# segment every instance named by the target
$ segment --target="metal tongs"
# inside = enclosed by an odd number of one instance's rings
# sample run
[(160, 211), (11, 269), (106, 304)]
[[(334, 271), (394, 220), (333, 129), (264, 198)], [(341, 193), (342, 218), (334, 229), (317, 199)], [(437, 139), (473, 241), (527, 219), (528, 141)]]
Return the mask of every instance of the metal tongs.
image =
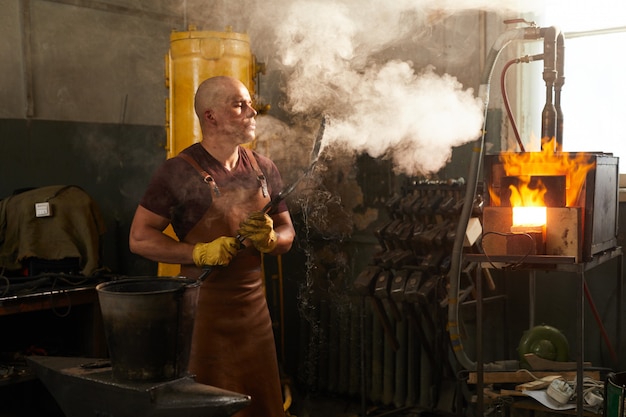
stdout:
[[(299, 183), (312, 172), (319, 158), (322, 140), (324, 135), (325, 128), (327, 121), (327, 116), (324, 115), (321, 121), (311, 154), (309, 166), (304, 173), (288, 186), (284, 188), (262, 208), (261, 212), (267, 214), (289, 195), (293, 192)], [(203, 281), (213, 271), (214, 266), (205, 266), (198, 280)], [(244, 248), (243, 242), (245, 239), (240, 233), (236, 237), (239, 242), (242, 249)]]
[(266, 214), (275, 207), (290, 194), (292, 193), (300, 182), (312, 172), (318, 160), (327, 120), (327, 116), (323, 115), (320, 125), (313, 147), (310, 159), (310, 165), (304, 173), (291, 184), (282, 190), (269, 202), (265, 205), (261, 211)]

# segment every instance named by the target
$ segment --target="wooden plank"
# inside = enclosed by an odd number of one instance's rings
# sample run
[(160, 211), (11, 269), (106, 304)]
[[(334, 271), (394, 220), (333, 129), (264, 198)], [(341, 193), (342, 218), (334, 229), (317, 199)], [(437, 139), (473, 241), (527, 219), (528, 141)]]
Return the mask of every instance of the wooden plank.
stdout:
[[(548, 360), (540, 357), (532, 353), (527, 353), (523, 355), (525, 359), (531, 367), (531, 373), (534, 370), (565, 371), (575, 370), (577, 365), (576, 362), (565, 362)], [(587, 367), (591, 366), (591, 362), (584, 362), (583, 366)]]
[(501, 390), (500, 391), (500, 395), (503, 396), (526, 397), (525, 396), (527, 395), (523, 393), (523, 392), (515, 390), (509, 390), (503, 389)]
[[(533, 381), (537, 378), (542, 378), (554, 375), (560, 376), (567, 380), (574, 380), (576, 377), (576, 371), (554, 371), (550, 372), (542, 371), (532, 371), (532, 377), (528, 372), (522, 371), (502, 371), (498, 372), (483, 372), (483, 381), (485, 384), (500, 383), (511, 383), (520, 384)], [(592, 378), (596, 380), (600, 380), (600, 371), (584, 371), (584, 376)], [(477, 384), (477, 372), (469, 372), (467, 384)]]
[(552, 381), (556, 379), (561, 378), (559, 375), (549, 375), (551, 376), (541, 378), (536, 380), (517, 385), (515, 388), (517, 391), (534, 390), (540, 390), (548, 387)]

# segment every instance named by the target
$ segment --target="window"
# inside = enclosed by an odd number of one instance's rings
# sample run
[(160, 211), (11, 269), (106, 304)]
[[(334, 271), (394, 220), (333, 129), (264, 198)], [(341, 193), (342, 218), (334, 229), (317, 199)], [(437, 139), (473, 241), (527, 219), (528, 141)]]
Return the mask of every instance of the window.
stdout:
[[(623, 74), (626, 61), (626, 3), (622, 0), (598, 0), (594, 1), (570, 0), (552, 0), (545, 3), (544, 13), (534, 19), (539, 27), (556, 26), (565, 34), (564, 72), (565, 80), (561, 96), (561, 105), (564, 117), (563, 150), (568, 151), (601, 152), (612, 153), (621, 158), (621, 171), (626, 171), (626, 131), (621, 127), (626, 118), (626, 78)], [(518, 119), (526, 120), (525, 125), (520, 127), (522, 136), (534, 135), (539, 137), (541, 130), (541, 114), (545, 98), (545, 84), (542, 77), (543, 64), (527, 64), (522, 71), (522, 85), (526, 82), (531, 83), (522, 90), (522, 112), (531, 114), (518, 115)], [(537, 53), (537, 45), (527, 45), (527, 54)], [(522, 134), (521, 129), (530, 131)]]

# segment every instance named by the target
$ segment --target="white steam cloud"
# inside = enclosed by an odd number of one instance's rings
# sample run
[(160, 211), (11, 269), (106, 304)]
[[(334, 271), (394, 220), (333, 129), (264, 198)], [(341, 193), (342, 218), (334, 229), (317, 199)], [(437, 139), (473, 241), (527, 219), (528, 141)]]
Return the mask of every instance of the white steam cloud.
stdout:
[(357, 151), (367, 152), (372, 157), (387, 156), (393, 159), (396, 169), (408, 174), (437, 171), (445, 164), (451, 154), (451, 148), (477, 138), (480, 132), (483, 118), (481, 101), (475, 98), (471, 89), (463, 91), (461, 85), (451, 76), (439, 76), (429, 68), (417, 75), (408, 63), (393, 61), (380, 68), (372, 69), (364, 74), (360, 83), (355, 88), (355, 97), (368, 97), (368, 100), (357, 100), (353, 105), (351, 114), (344, 115), (330, 125), (328, 141), (343, 144)]
[[(433, 25), (458, 11), (478, 9), (493, 11), (497, 3), (498, 11), (522, 12), (517, 7), (518, 1), (460, 0), (330, 1), (295, 0), (283, 3), (264, 3), (265, 14), (259, 11), (257, 18), (262, 21), (270, 7), (275, 39), (267, 47), (275, 50), (275, 57), (286, 76), (284, 88), (287, 96), (284, 106), (287, 111), (297, 114), (328, 115), (331, 123), (326, 127), (323, 146), (332, 144), (344, 146), (357, 152), (366, 152), (372, 156), (391, 158), (397, 171), (412, 175), (437, 172), (449, 160), (452, 148), (476, 139), (481, 131), (483, 119), (483, 104), (469, 87), (465, 89), (455, 77), (446, 74), (440, 75), (433, 67), (417, 68), (410, 62), (397, 59), (381, 63), (375, 56), (399, 43), (426, 42)], [(253, 40), (262, 39), (253, 33)], [(533, 6), (524, 1), (526, 9)]]

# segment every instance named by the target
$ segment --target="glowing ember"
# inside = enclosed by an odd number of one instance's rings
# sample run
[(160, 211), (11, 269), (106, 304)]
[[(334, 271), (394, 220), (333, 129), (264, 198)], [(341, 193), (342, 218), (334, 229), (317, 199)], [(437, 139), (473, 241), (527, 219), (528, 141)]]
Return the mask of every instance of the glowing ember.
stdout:
[(546, 207), (512, 207), (512, 222), (513, 226), (521, 226), (528, 227), (542, 226), (546, 225), (546, 221), (547, 211)]

